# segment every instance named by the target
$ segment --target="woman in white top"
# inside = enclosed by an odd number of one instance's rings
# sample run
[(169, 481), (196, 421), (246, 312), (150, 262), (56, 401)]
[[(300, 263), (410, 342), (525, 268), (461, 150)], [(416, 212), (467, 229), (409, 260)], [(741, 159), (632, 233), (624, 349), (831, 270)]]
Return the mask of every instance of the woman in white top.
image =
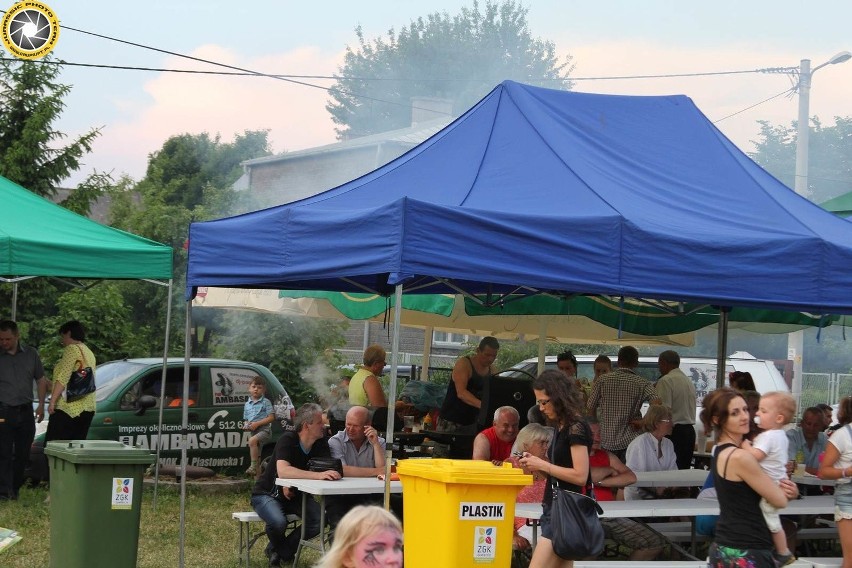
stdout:
[(841, 425), (829, 438), (821, 465), (819, 469), (819, 477), (825, 479), (834, 479), (838, 480), (835, 486), (834, 494), (835, 500), (835, 518), (840, 539), (843, 556), (842, 568), (852, 568), (852, 478), (852, 424), (852, 396), (846, 396), (839, 404), (838, 420)]
[[(642, 421), (645, 432), (633, 440), (629, 445), (626, 452), (626, 465), (635, 473), (642, 472), (676, 470), (677, 466), (673, 443), (666, 436), (672, 433), (672, 413), (668, 407), (660, 405), (651, 405)], [(629, 486), (624, 489), (625, 500), (655, 499), (661, 496), (666, 488), (640, 488)]]

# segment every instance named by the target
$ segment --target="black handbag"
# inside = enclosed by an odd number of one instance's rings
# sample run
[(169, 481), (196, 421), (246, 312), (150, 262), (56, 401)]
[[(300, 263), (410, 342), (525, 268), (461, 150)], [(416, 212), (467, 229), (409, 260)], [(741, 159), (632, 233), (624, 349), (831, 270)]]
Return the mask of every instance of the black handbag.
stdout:
[(603, 510), (594, 498), (590, 471), (585, 490), (590, 496), (563, 489), (557, 487), (552, 476), (550, 480), (552, 494), (551, 521), (552, 536), (551, 541), (554, 552), (561, 558), (568, 560), (574, 560), (598, 556), (604, 548), (604, 531), (599, 518)]
[(81, 348), (78, 346), (82, 358), (77, 360), (77, 369), (73, 371), (70, 376), (64, 392), (65, 396), (67, 402), (72, 402), (82, 398), (96, 390), (95, 375), (94, 370), (89, 366), (84, 367), (84, 356)]
[(343, 467), (342, 462), (339, 458), (321, 457), (309, 459), (307, 466), (309, 471), (318, 472), (322, 472), (330, 470), (335, 470), (343, 477)]

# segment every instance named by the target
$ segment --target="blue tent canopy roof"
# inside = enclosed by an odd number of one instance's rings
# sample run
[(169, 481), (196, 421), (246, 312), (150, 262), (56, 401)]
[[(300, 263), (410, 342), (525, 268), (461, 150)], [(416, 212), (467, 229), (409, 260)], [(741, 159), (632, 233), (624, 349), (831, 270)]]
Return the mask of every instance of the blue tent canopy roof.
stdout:
[(506, 293), (518, 289), (651, 298), (829, 313), (852, 313), (852, 226), (799, 196), (764, 171), (724, 137), (686, 96), (635, 97), (576, 93), (538, 88), (506, 81), (437, 135), (385, 166), (341, 186), (297, 202), (231, 218), (191, 224), (187, 289), (198, 286), (389, 292), (399, 282), (409, 291), (427, 293)]

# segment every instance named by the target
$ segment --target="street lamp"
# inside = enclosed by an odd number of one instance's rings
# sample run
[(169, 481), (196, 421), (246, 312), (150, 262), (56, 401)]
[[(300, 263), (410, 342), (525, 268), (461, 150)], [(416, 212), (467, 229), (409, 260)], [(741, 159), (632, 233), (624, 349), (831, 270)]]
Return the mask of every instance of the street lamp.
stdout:
[[(845, 62), (852, 58), (852, 54), (848, 51), (843, 51), (836, 54), (827, 61), (811, 69), (809, 59), (801, 60), (799, 69), (798, 96), (798, 115), (795, 172), (794, 189), (798, 194), (807, 197), (808, 191), (809, 143), (809, 99), (812, 76), (818, 70), (826, 66)], [(801, 395), (802, 387), (802, 362), (804, 334), (802, 330), (788, 334), (788, 358), (793, 360), (793, 394), (798, 401)]]

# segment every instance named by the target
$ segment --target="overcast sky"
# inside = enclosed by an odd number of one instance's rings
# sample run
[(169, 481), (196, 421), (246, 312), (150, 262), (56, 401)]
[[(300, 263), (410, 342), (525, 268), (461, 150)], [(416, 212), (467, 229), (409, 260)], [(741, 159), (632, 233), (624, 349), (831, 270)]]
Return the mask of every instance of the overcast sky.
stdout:
[[(346, 44), (355, 45), (354, 27), (361, 24), (368, 39), (408, 24), (412, 19), (440, 10), (454, 14), (472, 2), (448, 0), (380, 0), (311, 2), (282, 0), (245, 3), (221, 0), (120, 2), (97, 0), (54, 0), (49, 3), (60, 19), (61, 34), (54, 55), (69, 62), (158, 68), (218, 70), (209, 65), (75, 31), (80, 30), (266, 73), (328, 75), (338, 70)], [(807, 3), (789, 0), (718, 0), (712, 3), (656, 0), (614, 2), (554, 0), (526, 0), (532, 36), (553, 41), (560, 56), (574, 56), (575, 78), (734, 71), (795, 66), (806, 57), (816, 66), (840, 51), (852, 49), (852, 1), (829, 0)], [(334, 142), (333, 126), (324, 107), (328, 99), (325, 91), (264, 78), (207, 76), (75, 67), (64, 70), (60, 80), (73, 86), (59, 129), (75, 135), (97, 126), (105, 130), (86, 160), (85, 173), (95, 169), (142, 178), (149, 154), (173, 134), (208, 132), (227, 140), (246, 130), (268, 128), (275, 153)], [(797, 98), (782, 96), (725, 119), (790, 87), (790, 78), (781, 74), (744, 74), (686, 78), (577, 81), (575, 91), (623, 94), (687, 94), (742, 150), (752, 151), (760, 119), (786, 125), (797, 118)], [(852, 61), (818, 70), (813, 79), (810, 113), (830, 125), (835, 116), (852, 116)], [(313, 80), (317, 85), (328, 86), (329, 81)]]

